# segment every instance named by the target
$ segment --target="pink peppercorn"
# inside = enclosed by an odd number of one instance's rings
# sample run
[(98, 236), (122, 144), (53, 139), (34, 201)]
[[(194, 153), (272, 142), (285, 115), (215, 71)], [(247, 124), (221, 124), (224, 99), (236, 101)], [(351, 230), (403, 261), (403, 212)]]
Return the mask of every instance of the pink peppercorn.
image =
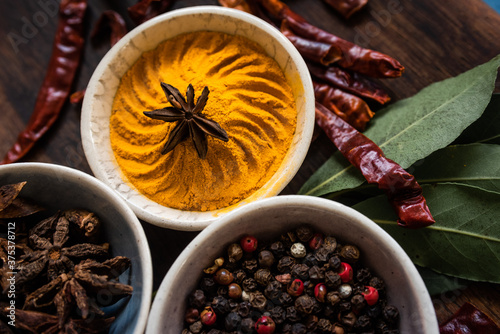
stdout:
[(275, 324), (271, 317), (267, 316), (262, 316), (256, 321), (255, 326), (255, 330), (256, 330), (258, 334), (270, 334), (274, 333), (275, 329)]
[(375, 304), (378, 300), (379, 296), (378, 291), (376, 288), (369, 286), (365, 286), (365, 290), (362, 293), (363, 296), (367, 304), (371, 306)]
[(303, 293), (304, 289), (304, 285), (302, 281), (299, 279), (294, 279), (290, 284), (287, 289), (288, 294), (294, 297), (298, 297), (299, 296)]
[(258, 242), (256, 238), (252, 236), (248, 235), (246, 236), (244, 236), (240, 241), (241, 246), (244, 251), (250, 253), (256, 250), (258, 245)]
[(346, 283), (352, 280), (353, 276), (353, 270), (351, 266), (348, 263), (342, 262), (340, 268), (339, 276), (341, 277), (342, 282)]
[(216, 314), (212, 308), (213, 307), (208, 306), (201, 312), (200, 317), (200, 319), (203, 325), (210, 326), (216, 323)]

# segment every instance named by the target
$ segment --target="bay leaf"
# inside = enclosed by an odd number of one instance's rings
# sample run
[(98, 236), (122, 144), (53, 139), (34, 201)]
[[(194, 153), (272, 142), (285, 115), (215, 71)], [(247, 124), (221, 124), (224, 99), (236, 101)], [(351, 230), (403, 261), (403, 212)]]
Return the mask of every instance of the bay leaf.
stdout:
[(482, 116), (462, 133), (455, 142), (455, 144), (462, 144), (478, 142), (500, 144), (500, 94), (493, 94), (492, 98)]
[[(487, 106), (492, 94), (500, 61), (500, 55), (487, 62), (459, 75), (430, 85), (411, 97), (398, 101), (377, 113), (365, 135), (381, 147), (387, 157), (395, 161), (405, 168), (433, 152), (450, 144), (472, 123), (479, 118)], [(330, 159), (315, 172), (299, 191), (300, 194), (320, 196), (337, 191), (356, 187), (363, 183), (364, 179), (360, 172), (353, 167), (344, 163), (338, 163), (344, 158), (337, 151)]]
[(470, 282), (459, 278), (446, 275), (440, 274), (430, 269), (424, 267), (416, 266), (417, 269), (425, 284), (428, 291), (431, 296), (435, 296), (440, 294), (444, 294), (448, 292), (457, 294), (461, 294), (460, 290), (464, 290)]
[(422, 229), (414, 230), (405, 229), (397, 226), (395, 213), (384, 196), (373, 197), (352, 207), (369, 217), (377, 223), (397, 241), (416, 265), (426, 267), (443, 274), (470, 280), (500, 283), (500, 219), (500, 193), (485, 190), (469, 185), (449, 183), (440, 183), (433, 185), (423, 185), (424, 195), (436, 221), (433, 225)]
[(442, 182), (447, 182), (462, 183), (476, 186), (486, 190), (495, 191), (500, 193), (500, 145), (476, 143), (478, 144), (458, 145), (452, 145), (434, 152), (426, 158), (419, 161), (412, 172), (420, 184)]

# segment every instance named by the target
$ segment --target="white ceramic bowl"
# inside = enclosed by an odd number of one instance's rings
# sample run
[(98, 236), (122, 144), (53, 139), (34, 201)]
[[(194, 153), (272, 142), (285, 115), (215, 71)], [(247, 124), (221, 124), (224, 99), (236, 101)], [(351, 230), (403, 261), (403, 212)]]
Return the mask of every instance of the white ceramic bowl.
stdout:
[[(112, 256), (125, 256), (131, 259), (131, 268), (124, 273), (119, 278), (121, 282), (132, 286), (134, 290), (132, 295), (111, 325), (109, 333), (119, 334), (130, 333), (139, 334), (144, 332), (152, 298), (152, 260), (147, 240), (143, 228), (134, 213), (118, 195), (101, 182), (88, 174), (66, 167), (56, 165), (40, 163), (17, 163), (0, 166), (0, 185), (9, 184), (24, 181), (28, 181), (20, 194), (24, 197), (28, 197), (53, 210), (62, 209), (83, 208), (95, 213), (101, 219), (103, 231), (106, 239), (109, 243)], [(126, 300), (122, 299), (116, 306), (123, 306)]]
[[(236, 10), (213, 6), (198, 6), (173, 11), (150, 20), (134, 29), (119, 41), (105, 56), (96, 69), (88, 85), (82, 107), (81, 129), (84, 152), (94, 175), (120, 194), (128, 203), (139, 218), (156, 225), (179, 230), (202, 230), (218, 217), (230, 212), (232, 209), (261, 198), (277, 195), (294, 176), (300, 167), (308, 151), (314, 126), (314, 94), (310, 76), (304, 61), (292, 44), (276, 29), (262, 20), (246, 13)], [(292, 86), (296, 100), (298, 114), (296, 131), (289, 151), (275, 175), (260, 189), (243, 201), (230, 207), (208, 212), (194, 212), (177, 210), (163, 206), (145, 197), (124, 180), (111, 148), (109, 133), (109, 125), (113, 100), (121, 77), (140, 56), (144, 52), (155, 48), (160, 43), (179, 34), (202, 30), (218, 31), (243, 36), (260, 44), (270, 56), (276, 60), (290, 82), (296, 82)]]
[(162, 282), (154, 300), (146, 330), (146, 334), (167, 333), (180, 333), (182, 329), (187, 296), (196, 288), (203, 269), (212, 265), (215, 258), (222, 255), (229, 244), (237, 241), (246, 234), (269, 240), (304, 223), (309, 224), (317, 230), (335, 237), (339, 240), (359, 246), (364, 264), (385, 281), (389, 303), (398, 307), (401, 316), (400, 327), (401, 333), (439, 334), (437, 320), (431, 299), (425, 286), (413, 263), (396, 241), (380, 227), (360, 213), (341, 204), (321, 198), (291, 195), (275, 197), (258, 201), (236, 210), (205, 229), (190, 243), (173, 264)]

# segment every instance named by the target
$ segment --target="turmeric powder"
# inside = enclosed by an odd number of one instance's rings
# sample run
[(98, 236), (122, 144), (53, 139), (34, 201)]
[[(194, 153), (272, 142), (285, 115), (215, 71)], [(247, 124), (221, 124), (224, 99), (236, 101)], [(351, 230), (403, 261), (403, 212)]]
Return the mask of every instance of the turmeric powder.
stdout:
[[(182, 210), (207, 211), (223, 208), (245, 199), (265, 184), (278, 169), (291, 144), (295, 130), (297, 114), (292, 90), (278, 64), (257, 44), (243, 37), (216, 32), (204, 31), (179, 35), (162, 43), (155, 49), (144, 53), (123, 76), (114, 99), (112, 115), (110, 121), (110, 140), (117, 162), (127, 180), (142, 194), (161, 205)], [(224, 142), (207, 135), (208, 153), (205, 159), (200, 159), (191, 141), (186, 139), (164, 156), (160, 153), (170, 132), (176, 124), (150, 119), (142, 112), (171, 106), (160, 86), (161, 81), (178, 88), (184, 96), (187, 85), (192, 84), (197, 98), (206, 85), (211, 91), (203, 113), (209, 118), (219, 123), (229, 136), (229, 142)]]

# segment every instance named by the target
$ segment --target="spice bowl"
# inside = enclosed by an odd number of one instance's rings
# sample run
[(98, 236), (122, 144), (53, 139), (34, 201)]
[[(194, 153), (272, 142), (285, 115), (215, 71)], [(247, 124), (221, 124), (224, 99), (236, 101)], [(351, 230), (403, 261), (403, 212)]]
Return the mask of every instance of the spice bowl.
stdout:
[(202, 277), (207, 277), (204, 270), (214, 265), (214, 260), (219, 257), (227, 257), (229, 244), (238, 243), (249, 234), (259, 240), (279, 240), (280, 236), (304, 224), (323, 234), (335, 237), (340, 243), (358, 246), (361, 255), (359, 260), (368, 268), (385, 282), (387, 302), (397, 307), (400, 315), (399, 326), (400, 333), (438, 334), (437, 320), (431, 299), (422, 279), (410, 259), (394, 239), (375, 223), (357, 211), (336, 202), (320, 198), (295, 195), (288, 195), (259, 200), (239, 209), (221, 218), (198, 234), (179, 256), (164, 278), (157, 293), (151, 310), (146, 333), (181, 333), (184, 327), (185, 314), (188, 307), (188, 298), (195, 289), (199, 289), (199, 282)]
[[(261, 19), (240, 11), (216, 6), (197, 6), (172, 11), (145, 22), (124, 36), (105, 56), (95, 71), (88, 85), (82, 107), (82, 141), (85, 154), (94, 175), (123, 197), (139, 218), (157, 226), (179, 230), (192, 231), (202, 230), (217, 219), (240, 207), (259, 199), (278, 195), (298, 171), (308, 151), (314, 127), (314, 93), (309, 73), (304, 61), (292, 44), (276, 29)], [(263, 183), (240, 198), (215, 208), (187, 209), (162, 204), (151, 197), (143, 195), (121, 169), (113, 150), (110, 137), (110, 117), (112, 116), (114, 99), (124, 75), (146, 51), (153, 50), (161, 43), (186, 33), (201, 32), (218, 32), (247, 39), (259, 45), (270, 58), (278, 65), (291, 89), (297, 112), (295, 129), (288, 138), (290, 143), (275, 171), (266, 181), (256, 180)], [(223, 189), (211, 190), (215, 183), (210, 184), (200, 183), (212, 197), (221, 197), (225, 194)], [(238, 151), (240, 161), (246, 162), (252, 160), (245, 147)], [(165, 174), (170, 165), (165, 165), (165, 171), (156, 166), (154, 170), (158, 175)], [(202, 170), (221, 170), (216, 163)], [(252, 183), (251, 179), (242, 176), (243, 184)], [(211, 90), (208, 101), (217, 94), (216, 90)], [(232, 177), (224, 176), (230, 186)], [(251, 144), (259, 141), (261, 137), (256, 136)], [(185, 87), (179, 87), (178, 88), (184, 96)], [(239, 169), (254, 172), (250, 167)], [(181, 47), (189, 48), (189, 42)], [(149, 174), (136, 172), (139, 176)], [(183, 195), (179, 195), (173, 199), (175, 201)], [(148, 187), (147, 191), (157, 193)], [(188, 170), (191, 165), (182, 167)], [(271, 124), (267, 129), (274, 129)], [(213, 146), (208, 149), (209, 155)], [(199, 95), (200, 89), (194, 94)]]
[[(65, 210), (81, 209), (94, 213), (100, 221), (99, 233), (101, 239), (92, 243), (96, 245), (109, 244), (109, 256), (114, 257), (120, 256), (130, 258), (130, 267), (120, 274), (117, 282), (131, 286), (133, 290), (131, 294), (117, 301), (113, 300), (110, 286), (100, 287), (92, 296), (104, 312), (106, 317), (116, 317), (109, 329), (109, 333), (143, 333), (152, 300), (152, 260), (146, 236), (138, 219), (122, 198), (97, 179), (83, 172), (70, 168), (52, 164), (40, 163), (16, 163), (0, 166), (0, 186), (27, 181), (18, 196), (33, 201), (47, 209), (42, 217)], [(63, 247), (72, 247), (73, 234), (70, 235), (58, 246), (55, 240), (51, 242), (63, 252)], [(92, 310), (87, 317), (72, 314), (84, 325), (93, 320), (96, 313)], [(22, 230), (15, 230), (19, 233), (13, 241), (20, 246), (23, 235)], [(75, 265), (82, 264), (88, 257), (79, 259), (71, 257)], [(53, 280), (54, 283), (61, 277), (68, 278), (73, 272), (69, 271)], [(17, 325), (21, 320), (21, 314), (16, 314)], [(17, 221), (8, 224), (16, 224), (20, 226), (21, 222)], [(16, 300), (16, 306), (21, 307), (20, 301)], [(91, 225), (86, 223), (87, 232)], [(9, 231), (9, 241), (13, 237)], [(76, 266), (72, 270), (77, 271)], [(38, 323), (44, 323), (41, 319)], [(71, 228), (70, 233), (74, 233)]]

